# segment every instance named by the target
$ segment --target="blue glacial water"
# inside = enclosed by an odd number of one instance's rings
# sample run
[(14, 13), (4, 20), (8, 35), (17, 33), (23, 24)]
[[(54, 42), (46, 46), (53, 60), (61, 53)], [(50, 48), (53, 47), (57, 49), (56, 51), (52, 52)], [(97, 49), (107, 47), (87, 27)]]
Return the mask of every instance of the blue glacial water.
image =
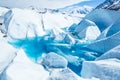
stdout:
[(74, 71), (75, 73), (79, 74), (81, 70), (82, 66), (82, 62), (85, 60), (89, 60), (90, 61), (95, 60), (95, 59), (98, 55), (97, 53), (91, 52), (83, 48), (87, 45), (89, 44), (87, 42), (82, 44), (83, 43), (69, 44), (64, 41), (55, 41), (54, 39), (47, 36), (43, 36), (41, 37), (36, 37), (28, 38), (19, 40), (15, 40), (12, 42), (8, 42), (11, 44), (15, 47), (18, 48), (22, 48), (25, 52), (28, 57), (33, 61), (37, 63), (37, 59), (41, 57), (42, 54), (46, 54), (50, 52), (54, 52), (60, 55), (61, 55), (67, 59), (68, 59), (68, 61), (72, 58), (69, 58), (69, 59), (65, 56), (70, 55), (74, 57), (76, 57), (76, 55), (79, 59), (72, 62), (70, 62), (68, 63), (68, 67)]

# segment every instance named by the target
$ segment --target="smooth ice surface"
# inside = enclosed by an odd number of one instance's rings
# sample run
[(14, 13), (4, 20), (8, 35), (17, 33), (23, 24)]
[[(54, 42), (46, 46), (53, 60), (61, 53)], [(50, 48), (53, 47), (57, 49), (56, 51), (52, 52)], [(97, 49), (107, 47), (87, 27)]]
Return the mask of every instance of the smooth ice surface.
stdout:
[(120, 18), (119, 15), (120, 17), (120, 11), (114, 11), (102, 9), (96, 9), (92, 11), (87, 15), (86, 15), (80, 23), (79, 23), (74, 32), (78, 32), (84, 29), (90, 25), (91, 24), (86, 23), (85, 21), (86, 19), (92, 22), (97, 25), (101, 32), (109, 26)]
[(119, 75), (120, 71), (120, 60), (118, 59), (106, 59), (106, 60), (92, 61), (87, 61), (83, 62), (83, 65), (81, 73), (82, 77), (87, 78), (95, 77), (100, 79), (101, 80), (119, 80), (120, 78), (120, 73)]
[(120, 45), (118, 45), (118, 46), (110, 50), (102, 55), (95, 60), (101, 60), (105, 59), (114, 58), (120, 59)]
[(118, 32), (113, 35), (109, 37), (107, 37), (92, 43), (85, 47), (88, 49), (93, 51), (94, 52), (102, 53), (102, 54), (117, 46), (120, 44), (120, 31)]

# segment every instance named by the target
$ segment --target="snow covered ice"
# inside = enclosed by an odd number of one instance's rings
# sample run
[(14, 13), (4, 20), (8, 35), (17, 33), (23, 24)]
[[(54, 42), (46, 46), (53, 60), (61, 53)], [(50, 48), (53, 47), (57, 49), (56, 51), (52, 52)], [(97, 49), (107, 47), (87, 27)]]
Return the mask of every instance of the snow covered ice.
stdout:
[[(0, 80), (119, 80), (120, 76), (119, 71), (120, 73), (120, 59), (119, 55), (120, 49), (120, 11), (118, 10), (112, 10), (108, 8), (102, 9), (107, 1), (110, 6), (116, 4), (120, 4), (116, 1), (116, 3), (112, 4), (109, 4), (111, 0), (106, 0), (105, 3), (94, 9), (93, 7), (85, 6), (79, 7), (78, 4), (69, 6), (62, 8), (57, 9), (39, 8), (35, 5), (40, 3), (36, 3), (32, 6), (27, 6), (32, 4), (31, 1), (26, 6), (20, 9), (20, 5), (16, 6), (17, 8), (10, 8), (0, 7), (0, 64)], [(12, 5), (7, 5), (10, 6)]]
[(49, 73), (48, 72), (44, 70), (43, 66), (35, 63), (30, 60), (25, 54), (23, 50), (19, 50), (19, 53), (18, 51), (17, 55), (13, 61), (13, 63), (2, 73), (1, 80), (33, 80), (33, 79), (37, 80), (41, 79), (42, 80), (47, 80), (48, 76), (49, 78)]

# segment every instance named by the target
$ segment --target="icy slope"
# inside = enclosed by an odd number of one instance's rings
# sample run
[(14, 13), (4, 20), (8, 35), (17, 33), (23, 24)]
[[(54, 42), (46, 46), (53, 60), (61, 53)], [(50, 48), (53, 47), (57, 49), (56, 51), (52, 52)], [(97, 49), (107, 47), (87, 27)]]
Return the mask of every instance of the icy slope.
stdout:
[[(101, 39), (92, 43), (85, 47), (88, 49), (94, 52), (102, 53), (102, 54), (117, 46), (120, 44), (119, 40), (120, 42), (120, 31), (118, 32), (113, 35), (112, 36)], [(112, 44), (109, 43), (113, 42), (112, 43)]]
[(120, 45), (118, 45), (118, 46), (110, 50), (102, 55), (95, 60), (101, 60), (105, 59), (114, 58), (120, 59)]

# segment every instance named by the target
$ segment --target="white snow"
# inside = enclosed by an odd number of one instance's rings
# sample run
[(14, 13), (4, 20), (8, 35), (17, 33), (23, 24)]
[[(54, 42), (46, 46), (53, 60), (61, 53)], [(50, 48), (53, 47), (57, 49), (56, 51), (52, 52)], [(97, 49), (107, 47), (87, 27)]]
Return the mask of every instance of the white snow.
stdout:
[(2, 41), (5, 39), (0, 39), (0, 74), (11, 64), (13, 60), (16, 55), (16, 51), (18, 51), (10, 45), (5, 41)]
[(43, 65), (37, 64), (33, 62), (29, 59), (28, 58), (25, 54), (23, 50), (21, 49), (17, 54), (17, 55), (13, 61), (13, 62), (6, 70), (2, 75), (1, 79), (4, 80), (47, 80), (47, 79), (49, 75), (50, 74), (46, 71), (45, 70), (42, 66)]
[(54, 70), (52, 71), (50, 76), (48, 80), (100, 80), (96, 78), (94, 78), (86, 79), (82, 78), (77, 75), (71, 70), (68, 68), (67, 69), (63, 69), (59, 70), (58, 68), (58, 70)]
[(48, 13), (42, 14), (41, 15), (43, 19), (45, 29), (53, 29), (55, 27), (62, 28), (71, 26), (73, 23), (78, 23), (79, 21), (80, 20), (73, 17), (66, 15), (64, 15), (60, 13), (55, 13), (55, 14), (47, 12)]
[(39, 14), (35, 12), (30, 10), (26, 10), (25, 8), (25, 10), (17, 9), (13, 9), (9, 11), (5, 16), (5, 25), (7, 32), (8, 35), (13, 38), (18, 39), (22, 39), (28, 37), (41, 36), (45, 34), (44, 30), (43, 32), (42, 24), (40, 19), (40, 15)]
[(87, 28), (85, 40), (93, 40), (97, 39), (97, 38), (101, 33), (97, 26), (90, 26)]
[(9, 10), (7, 8), (1, 7), (0, 8), (0, 16), (4, 16), (4, 14)]

